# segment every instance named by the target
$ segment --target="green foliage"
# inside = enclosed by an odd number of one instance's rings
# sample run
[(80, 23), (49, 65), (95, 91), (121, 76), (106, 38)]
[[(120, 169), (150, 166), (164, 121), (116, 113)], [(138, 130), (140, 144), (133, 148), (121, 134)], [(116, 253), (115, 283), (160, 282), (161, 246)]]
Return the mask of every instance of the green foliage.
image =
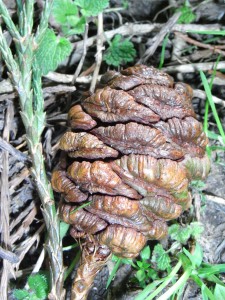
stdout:
[(28, 291), (27, 290), (17, 289), (15, 290), (14, 290), (13, 294), (16, 299), (19, 300), (25, 300), (30, 299), (30, 295)]
[[(185, 247), (179, 255), (180, 258), (178, 262), (167, 276), (163, 278), (154, 280), (153, 282), (147, 285), (144, 289), (134, 300), (140, 300), (149, 299), (147, 300), (158, 299), (162, 300), (178, 297), (182, 294), (183, 288), (187, 281), (191, 279), (201, 288), (202, 299), (208, 299), (212, 300), (221, 299), (221, 300), (225, 299), (225, 285), (220, 279), (217, 275), (218, 274), (225, 271), (225, 264), (213, 265), (207, 264), (203, 262), (203, 252), (201, 246), (197, 243), (193, 253), (189, 252)], [(168, 286), (171, 281), (173, 281), (173, 285), (170, 286), (162, 295), (162, 291)], [(177, 276), (178, 272), (183, 267), (183, 274), (179, 277)], [(213, 287), (214, 284), (214, 290), (212, 293), (212, 289), (208, 288), (208, 286)], [(157, 296), (161, 294), (159, 298)]]
[(225, 299), (225, 287), (221, 285), (217, 284), (216, 285), (214, 291), (214, 296), (215, 296), (217, 300), (221, 300), (220, 299), (222, 300)]
[(112, 257), (112, 261), (115, 262), (114, 268), (113, 269), (107, 281), (106, 288), (107, 289), (111, 283), (115, 276), (117, 271), (118, 271), (120, 265), (123, 264), (131, 264), (131, 265), (133, 264), (133, 260), (132, 259), (124, 258), (116, 257), (118, 256), (114, 255)]
[(28, 277), (28, 282), (29, 290), (23, 289), (17, 289), (13, 291), (13, 293), (14, 297), (18, 300), (42, 300), (47, 299), (47, 297), (49, 289), (49, 285), (47, 279), (44, 275), (38, 274), (34, 275), (32, 275)]
[(63, 239), (63, 238), (66, 234), (67, 233), (70, 226), (71, 225), (66, 223), (62, 221), (60, 223), (60, 238)]
[(122, 40), (122, 36), (117, 34), (111, 42), (109, 47), (106, 51), (103, 57), (107, 64), (110, 65), (117, 67), (122, 64), (125, 64), (133, 61), (136, 55), (136, 51), (132, 42), (131, 42), (127, 39)]
[(188, 24), (194, 21), (196, 17), (197, 16), (193, 13), (191, 8), (190, 7), (188, 2), (186, 0), (185, 4), (177, 9), (176, 12), (181, 12), (181, 16), (179, 17), (178, 22), (180, 24)]
[(53, 15), (57, 23), (58, 22), (61, 26), (62, 30), (65, 35), (79, 34), (84, 32), (85, 27), (86, 19), (85, 17), (79, 15), (79, 11), (77, 6), (74, 1), (68, 0), (55, 0), (53, 6)]
[(90, 0), (75, 0), (75, 4), (81, 7), (81, 12), (83, 16), (87, 17), (92, 16), (96, 16), (106, 8), (109, 4), (109, 0), (100, 0), (96, 1)]
[(154, 248), (152, 256), (152, 262), (156, 263), (158, 270), (162, 270), (163, 271), (170, 267), (170, 262), (171, 262), (170, 258), (168, 254), (163, 248), (161, 244), (157, 244)]
[(174, 240), (179, 242), (182, 244), (186, 244), (188, 240), (192, 237), (192, 238), (197, 239), (199, 238), (204, 229), (201, 223), (197, 222), (193, 222), (191, 223), (185, 227), (183, 227), (178, 224), (174, 224), (169, 227), (169, 234), (172, 240)]
[(60, 62), (61, 62), (69, 55), (72, 50), (72, 47), (69, 41), (65, 38), (56, 36), (53, 30), (49, 29), (47, 29), (45, 34), (35, 54), (36, 56), (37, 62), (42, 72), (42, 74), (46, 74), (50, 71), (52, 71), (56, 69)]
[(75, 34), (79, 34), (83, 33), (85, 29), (85, 25), (87, 21), (87, 17), (96, 16), (106, 8), (109, 4), (109, 0), (100, 0), (96, 1), (90, 0), (78, 0), (74, 1), (70, 0), (55, 0), (53, 6), (53, 16), (57, 23), (60, 23), (63, 33), (68, 36)]

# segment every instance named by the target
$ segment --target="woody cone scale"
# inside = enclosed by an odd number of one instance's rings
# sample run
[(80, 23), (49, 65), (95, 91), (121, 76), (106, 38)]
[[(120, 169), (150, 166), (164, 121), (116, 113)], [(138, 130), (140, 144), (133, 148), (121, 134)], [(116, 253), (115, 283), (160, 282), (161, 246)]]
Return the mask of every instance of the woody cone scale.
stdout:
[(71, 299), (86, 299), (93, 282), (95, 276), (104, 265), (112, 253), (120, 257), (133, 258), (137, 256), (143, 248), (148, 240), (159, 240), (167, 235), (167, 221), (179, 217), (191, 204), (191, 195), (189, 191), (189, 184), (191, 180), (205, 179), (210, 169), (210, 163), (205, 151), (208, 140), (202, 129), (201, 123), (197, 120), (192, 104), (192, 90), (190, 86), (184, 83), (174, 83), (173, 77), (154, 68), (143, 65), (137, 65), (121, 71), (121, 73), (110, 71), (102, 76), (99, 88), (90, 96), (85, 99), (78, 105), (73, 106), (68, 113), (69, 123), (71, 130), (65, 133), (60, 140), (60, 149), (66, 153), (68, 158), (66, 166), (56, 168), (52, 175), (52, 185), (54, 190), (62, 194), (64, 201), (59, 207), (61, 219), (71, 225), (71, 235), (76, 239), (80, 239), (82, 246), (82, 256), (72, 288)]

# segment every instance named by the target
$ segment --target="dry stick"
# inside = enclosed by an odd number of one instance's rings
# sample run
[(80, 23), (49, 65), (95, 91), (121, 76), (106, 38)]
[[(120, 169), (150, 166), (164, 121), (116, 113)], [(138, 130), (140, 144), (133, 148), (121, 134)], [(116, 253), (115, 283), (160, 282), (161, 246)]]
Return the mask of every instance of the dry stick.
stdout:
[[(3, 168), (1, 176), (1, 190), (0, 217), (1, 221), (0, 228), (1, 238), (1, 242), (3, 246), (6, 251), (11, 247), (10, 237), (9, 222), (9, 208), (10, 204), (9, 189), (9, 184), (8, 180), (9, 174), (9, 166), (8, 159), (9, 155), (7, 151), (4, 151), (2, 158), (2, 162)], [(2, 300), (6, 300), (8, 297), (7, 293), (8, 287), (9, 273), (14, 274), (13, 268), (9, 260), (3, 259), (3, 266), (1, 274), (0, 294)], [(13, 120), (14, 111), (13, 109), (13, 105), (11, 101), (9, 101), (6, 115), (5, 120), (5, 124), (3, 132), (3, 139), (9, 142), (9, 134), (11, 125), (11, 121)]]
[(4, 150), (11, 154), (13, 156), (20, 161), (25, 162), (23, 163), (27, 163), (31, 161), (31, 160), (27, 155), (13, 147), (13, 146), (6, 141), (4, 140), (0, 137), (0, 149)]
[[(162, 68), (163, 73), (164, 72), (171, 73), (178, 73), (176, 72), (185, 73), (193, 73), (199, 71), (199, 70), (206, 71), (213, 69), (215, 62), (207, 62), (203, 63), (198, 63), (186, 64), (171, 66), (166, 67)], [(225, 67), (225, 61), (220, 61), (217, 65), (217, 70), (220, 69), (224, 69)]]
[[(117, 34), (124, 36), (139, 35), (143, 35), (151, 32), (154, 30), (161, 30), (161, 28), (165, 25), (160, 23), (146, 24), (131, 23), (127, 23), (115, 29), (108, 31), (104, 32), (104, 33), (102, 37), (103, 41), (110, 40)], [(223, 27), (219, 24), (209, 24), (205, 25), (195, 24), (175, 24), (173, 27), (173, 31), (178, 31), (185, 32), (189, 30), (196, 30), (200, 31), (211, 30), (215, 30), (219, 31), (225, 29), (225, 27)], [(91, 46), (96, 42), (97, 36), (95, 36), (87, 39), (87, 44), (86, 42), (87, 48)], [(83, 48), (83, 41), (80, 41), (73, 44), (74, 48), (78, 51)]]
[(174, 14), (169, 20), (162, 28), (159, 33), (154, 37), (155, 41), (150, 48), (147, 49), (144, 54), (138, 62), (139, 64), (141, 63), (145, 63), (148, 59), (148, 58), (152, 56), (161, 42), (162, 42), (164, 38), (172, 29), (174, 25), (175, 25), (181, 14), (181, 12), (177, 12), (179, 13)]
[(225, 52), (216, 47), (213, 46), (209, 44), (205, 44), (195, 40), (179, 32), (175, 32), (175, 35), (178, 36), (190, 44), (192, 44), (199, 47), (209, 49), (216, 53), (218, 53), (222, 55), (225, 55)]
[(90, 88), (90, 92), (94, 92), (95, 87), (97, 82), (100, 68), (102, 60), (103, 41), (103, 37), (102, 39), (103, 33), (103, 14), (99, 12), (98, 19), (97, 44), (96, 62), (96, 66), (94, 71), (92, 80)]
[(83, 41), (83, 53), (81, 59), (75, 72), (72, 80), (72, 84), (74, 85), (76, 81), (76, 80), (80, 73), (83, 66), (84, 61), (86, 56), (87, 50), (87, 45), (86, 45), (88, 34), (89, 25), (87, 22), (85, 25), (85, 29)]

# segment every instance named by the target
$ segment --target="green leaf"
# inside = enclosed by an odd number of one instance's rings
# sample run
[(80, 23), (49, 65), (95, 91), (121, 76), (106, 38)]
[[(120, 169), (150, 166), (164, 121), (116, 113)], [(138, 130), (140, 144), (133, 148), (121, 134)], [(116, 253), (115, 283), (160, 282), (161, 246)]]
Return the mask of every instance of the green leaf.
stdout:
[(207, 277), (211, 275), (221, 273), (225, 273), (225, 264), (222, 264), (212, 265), (204, 263), (201, 268), (198, 269), (198, 275), (202, 277)]
[(114, 267), (109, 277), (106, 285), (106, 289), (107, 289), (115, 276), (118, 269), (121, 263), (121, 258), (118, 258), (118, 259), (115, 265), (114, 266)]
[(26, 300), (30, 298), (29, 296), (30, 296), (28, 291), (24, 289), (17, 289), (13, 291), (13, 293), (14, 297), (18, 300)]
[(192, 11), (190, 7), (185, 5), (181, 7), (176, 10), (176, 12), (181, 12), (181, 16), (179, 17), (178, 22), (180, 24), (186, 24), (190, 23), (195, 20), (196, 16)]
[(131, 42), (127, 39), (121, 40), (122, 36), (120, 35), (116, 35), (112, 41), (109, 47), (103, 57), (107, 64), (110, 65), (117, 67), (122, 64), (126, 64), (128, 62), (132, 62), (134, 59), (136, 55), (136, 51), (132, 42)]
[(76, 34), (80, 34), (84, 32), (85, 30), (86, 19), (85, 17), (81, 17), (81, 19), (80, 17), (78, 21), (73, 27), (71, 22), (70, 26), (63, 25), (62, 28), (63, 33), (68, 36), (70, 36)]
[(157, 264), (157, 268), (162, 271), (167, 269), (170, 265), (170, 261), (171, 261), (169, 256), (163, 248), (161, 244), (157, 244), (154, 248), (151, 261)]
[(63, 239), (63, 238), (66, 234), (67, 233), (70, 226), (71, 225), (66, 223), (62, 221), (60, 223), (60, 238)]
[(75, 1), (67, 0), (54, 0), (53, 3), (53, 14), (55, 21), (62, 25), (72, 22), (72, 23), (77, 22), (79, 18), (78, 14), (78, 10), (77, 5), (73, 2)]
[(225, 298), (225, 287), (218, 284), (216, 284), (214, 291), (214, 295), (217, 300), (224, 300)]
[(186, 244), (191, 235), (191, 228), (189, 226), (185, 227), (181, 227), (181, 226), (177, 224), (174, 224), (169, 227), (169, 231), (168, 231), (170, 236), (172, 240), (175, 240), (183, 244)]
[(28, 284), (30, 288), (30, 289), (34, 291), (38, 299), (42, 299), (43, 300), (47, 298), (48, 290), (48, 284), (47, 279), (44, 275), (38, 274), (34, 275), (29, 276), (28, 280)]
[(36, 52), (36, 58), (41, 70), (42, 70), (42, 74), (46, 74), (50, 71), (52, 71), (56, 69), (59, 64), (60, 63), (67, 57), (68, 57), (72, 49), (72, 47), (70, 43), (66, 38), (58, 37), (55, 34), (53, 30), (49, 29), (47, 29), (45, 34)]
[(92, 0), (75, 0), (75, 2), (74, 2), (77, 6), (81, 7), (81, 12), (83, 16), (87, 17), (92, 16), (96, 16), (106, 8), (109, 4), (109, 0), (100, 0), (96, 1)]
[(135, 275), (135, 276), (138, 280), (140, 282), (145, 280), (146, 279), (146, 275), (144, 270), (138, 270)]
[(191, 232), (191, 236), (195, 239), (198, 239), (200, 237), (204, 230), (204, 226), (199, 222), (191, 222), (190, 225)]
[(150, 248), (151, 247), (147, 246), (141, 251), (140, 255), (143, 261), (144, 260), (148, 260), (150, 257), (150, 252), (151, 254), (150, 249)]
[(196, 268), (194, 267), (199, 267), (201, 265), (203, 258), (203, 251), (201, 247), (197, 242), (195, 248), (195, 249), (193, 254), (190, 253), (187, 249), (183, 248), (183, 251), (188, 258), (189, 258), (191, 262), (193, 267)]

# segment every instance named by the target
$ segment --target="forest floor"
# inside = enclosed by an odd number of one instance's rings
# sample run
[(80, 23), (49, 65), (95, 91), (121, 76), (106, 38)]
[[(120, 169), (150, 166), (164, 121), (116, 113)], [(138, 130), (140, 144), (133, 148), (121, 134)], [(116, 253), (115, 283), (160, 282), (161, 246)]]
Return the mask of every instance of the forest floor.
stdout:
[[(109, 7), (103, 14), (104, 36), (110, 41), (115, 34), (120, 34), (124, 38), (129, 38), (136, 50), (136, 56), (133, 61), (118, 67), (109, 66), (102, 60), (99, 76), (109, 69), (117, 70), (139, 63), (161, 67), (163, 71), (173, 76), (175, 81), (180, 81), (190, 84), (194, 92), (193, 105), (198, 118), (204, 125), (209, 137), (209, 148), (211, 163), (211, 171), (206, 181), (192, 188), (193, 201), (191, 208), (178, 219), (178, 224), (184, 225), (194, 221), (199, 222), (205, 227), (199, 239), (203, 252), (204, 263), (219, 264), (225, 263), (225, 145), (225, 141), (210, 106), (206, 114), (207, 98), (199, 71), (202, 70), (210, 83), (213, 73), (212, 90), (212, 98), (215, 104), (217, 113), (223, 128), (225, 128), (225, 116), (224, 112), (225, 102), (225, 1), (189, 1), (194, 17), (191, 21), (189, 11), (183, 22), (178, 22), (177, 9), (185, 6), (183, 1), (139, 0), (112, 0)], [(0, 231), (2, 240), (8, 240), (11, 251), (6, 255), (3, 250), (4, 242), (0, 248), (1, 290), (5, 289), (6, 281), (9, 288), (9, 298), (13, 300), (12, 289), (21, 288), (31, 272), (38, 272), (45, 269), (46, 263), (44, 245), (46, 233), (42, 215), (40, 201), (31, 176), (30, 159), (28, 152), (25, 131), (21, 120), (18, 96), (8, 78), (5, 64), (1, 61), (0, 76), (0, 128), (1, 136), (0, 140), (1, 220)], [(89, 89), (95, 67), (97, 25), (93, 21), (89, 25), (88, 37), (85, 41), (87, 53), (81, 71), (72, 85), (72, 80), (83, 53), (83, 34), (70, 38), (74, 49), (69, 59), (63, 62), (55, 72), (51, 72), (43, 77), (43, 87), (46, 116), (46, 125), (42, 138), (42, 142), (48, 176), (51, 177), (51, 172), (59, 160), (58, 140), (67, 129), (67, 112), (72, 105), (78, 102), (81, 95)], [(89, 297), (91, 300), (104, 299), (134, 299), (141, 289), (137, 282), (133, 285), (130, 280), (135, 272), (130, 265), (122, 265), (106, 296), (105, 285), (109, 274), (115, 263), (109, 262), (107, 267), (102, 271), (95, 281), (95, 285)], [(181, 299), (202, 299), (199, 288), (190, 280), (185, 286)], [(75, 250), (64, 251), (65, 265), (69, 266)], [(15, 11), (14, 1), (5, 1), (12, 15)], [(73, 242), (67, 235), (64, 239), (64, 248)], [(60, 30), (55, 24), (54, 20), (50, 20), (50, 26), (56, 30)], [(70, 276), (65, 283), (69, 290), (71, 283)], [(163, 243), (166, 249), (168, 242), (167, 238)], [(104, 48), (109, 45), (104, 40)], [(7, 38), (10, 44), (10, 38), (6, 31)], [(41, 6), (42, 1), (36, 1)]]

